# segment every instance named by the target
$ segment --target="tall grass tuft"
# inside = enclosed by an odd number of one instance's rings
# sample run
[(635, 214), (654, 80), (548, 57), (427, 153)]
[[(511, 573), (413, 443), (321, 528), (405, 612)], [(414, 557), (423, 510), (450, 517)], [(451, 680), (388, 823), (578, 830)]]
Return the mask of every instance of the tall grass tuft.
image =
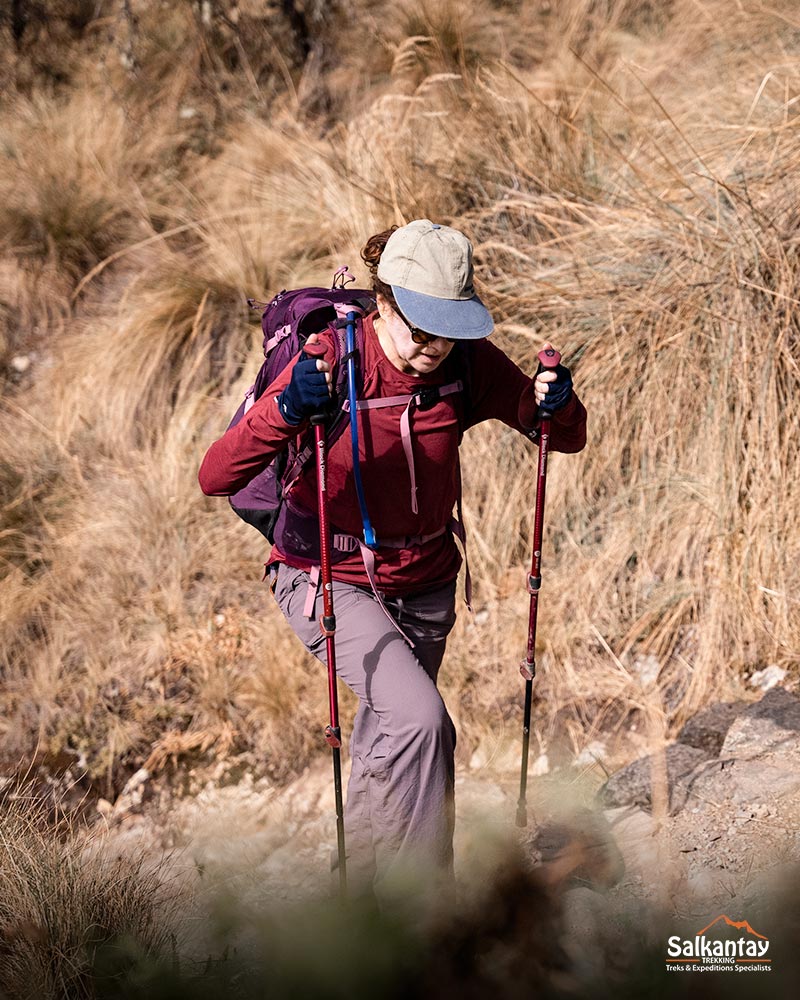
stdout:
[(100, 995), (114, 995), (114, 986), (125, 982), (134, 962), (154, 961), (169, 953), (174, 935), (168, 919), (180, 900), (171, 887), (168, 892), (155, 871), (146, 867), (142, 859), (125, 858), (113, 861), (88, 848), (84, 838), (75, 830), (56, 836), (48, 829), (34, 802), (21, 800), (0, 802), (0, 990), (3, 996), (44, 1000), (89, 1000)]

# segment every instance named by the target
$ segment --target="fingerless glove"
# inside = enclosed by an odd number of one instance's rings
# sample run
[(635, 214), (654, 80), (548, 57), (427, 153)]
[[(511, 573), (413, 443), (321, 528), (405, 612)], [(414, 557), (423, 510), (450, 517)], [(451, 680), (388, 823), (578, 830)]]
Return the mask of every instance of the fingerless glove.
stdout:
[(278, 403), (281, 415), (289, 425), (298, 425), (305, 419), (326, 409), (330, 401), (330, 397), (324, 371), (317, 371), (317, 359), (301, 357), (293, 368), (291, 380), (278, 397)]
[(543, 415), (548, 416), (561, 409), (568, 403), (573, 391), (573, 385), (570, 370), (564, 366), (560, 364), (554, 369), (557, 377), (555, 381), (549, 383), (547, 393), (539, 408)]

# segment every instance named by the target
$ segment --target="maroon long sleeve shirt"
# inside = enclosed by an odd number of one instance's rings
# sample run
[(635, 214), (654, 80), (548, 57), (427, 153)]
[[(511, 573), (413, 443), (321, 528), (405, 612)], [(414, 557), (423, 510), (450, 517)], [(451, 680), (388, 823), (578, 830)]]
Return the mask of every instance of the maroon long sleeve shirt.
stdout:
[[(411, 435), (416, 476), (417, 513), (412, 512), (410, 472), (399, 429), (404, 405), (359, 411), (359, 456), (367, 509), (378, 539), (432, 535), (449, 523), (459, 492), (458, 449), (462, 430), (493, 417), (527, 436), (537, 425), (538, 413), (533, 394), (533, 381), (488, 339), (473, 342), (469, 375), (465, 378), (454, 350), (433, 373), (418, 375), (401, 372), (388, 360), (373, 329), (374, 314), (364, 320), (363, 389), (359, 398), (406, 396), (424, 385), (443, 386), (461, 379), (467, 398), (459, 402), (456, 394), (444, 396), (429, 410), (413, 409)], [(275, 400), (291, 379), (294, 359), (241, 420), (209, 448), (198, 474), (203, 493), (215, 496), (232, 495), (248, 483), (294, 438), (305, 434), (307, 421), (297, 427), (285, 423)], [(440, 586), (457, 576), (461, 559), (452, 534), (448, 530), (425, 544), (408, 548), (379, 548), (376, 554), (376, 581), (379, 590), (391, 596)], [(330, 518), (337, 531), (362, 536), (361, 516), (354, 485), (350, 434), (346, 431), (329, 447), (327, 484)], [(576, 453), (586, 445), (586, 410), (574, 392), (569, 404), (552, 416), (550, 449)], [(312, 464), (292, 487), (292, 502), (310, 511), (316, 510), (316, 471)], [(357, 551), (333, 566), (334, 578), (369, 587), (361, 555)], [(304, 569), (306, 564), (273, 546), (269, 562), (284, 561)], [(321, 335), (321, 355), (333, 363), (333, 345), (328, 334)], [(459, 422), (459, 405), (465, 414)]]

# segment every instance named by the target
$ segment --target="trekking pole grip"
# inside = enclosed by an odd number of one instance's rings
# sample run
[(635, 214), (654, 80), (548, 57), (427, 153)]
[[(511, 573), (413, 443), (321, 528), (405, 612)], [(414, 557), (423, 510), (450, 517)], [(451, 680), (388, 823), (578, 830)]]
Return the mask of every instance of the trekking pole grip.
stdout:
[(539, 363), (539, 367), (537, 371), (537, 375), (543, 371), (555, 369), (561, 363), (561, 355), (558, 351), (551, 347), (540, 351), (537, 356)]

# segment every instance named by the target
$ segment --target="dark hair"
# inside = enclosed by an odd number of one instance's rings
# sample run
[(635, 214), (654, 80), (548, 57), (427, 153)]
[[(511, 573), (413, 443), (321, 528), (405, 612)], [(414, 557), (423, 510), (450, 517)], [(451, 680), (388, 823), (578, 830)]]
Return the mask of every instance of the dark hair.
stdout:
[(392, 309), (397, 311), (397, 305), (391, 287), (382, 281), (378, 276), (377, 272), (380, 259), (390, 236), (399, 228), (396, 224), (387, 229), (374, 235), (369, 238), (361, 251), (361, 256), (370, 273), (372, 290), (375, 295), (379, 294), (387, 299)]

